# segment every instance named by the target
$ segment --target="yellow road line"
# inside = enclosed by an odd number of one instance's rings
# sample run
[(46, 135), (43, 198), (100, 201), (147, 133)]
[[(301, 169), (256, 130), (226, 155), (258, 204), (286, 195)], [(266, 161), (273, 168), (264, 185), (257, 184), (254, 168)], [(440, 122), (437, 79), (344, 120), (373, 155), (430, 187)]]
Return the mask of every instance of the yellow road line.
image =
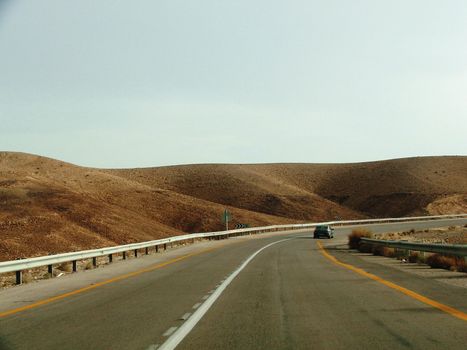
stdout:
[(139, 275), (143, 273), (152, 271), (191, 257), (199, 255), (216, 249), (220, 247), (215, 247), (199, 251), (201, 252), (192, 253), (178, 257), (168, 261), (139, 270), (96, 283), (73, 291), (55, 296), (50, 298), (44, 299), (28, 305), (13, 309), (2, 312), (0, 312), (0, 318), (38, 307), (59, 300), (75, 295), (109, 284), (115, 282), (130, 278)]
[(467, 314), (461, 311), (440, 303), (394, 283), (386, 280), (373, 274), (367, 272), (362, 269), (346, 263), (341, 262), (336, 258), (327, 252), (320, 242), (317, 242), (318, 246), (320, 250), (323, 255), (334, 263), (338, 265), (346, 268), (366, 277), (383, 284), (406, 295), (411, 297), (421, 302), (431, 306), (449, 314), (464, 321), (467, 321)]

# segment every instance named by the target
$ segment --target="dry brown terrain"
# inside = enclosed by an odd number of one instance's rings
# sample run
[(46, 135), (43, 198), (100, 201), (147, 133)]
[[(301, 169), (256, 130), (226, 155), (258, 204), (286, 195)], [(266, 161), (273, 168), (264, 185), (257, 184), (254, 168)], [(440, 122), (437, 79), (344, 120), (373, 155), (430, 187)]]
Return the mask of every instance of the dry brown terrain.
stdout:
[(406, 240), (410, 242), (424, 243), (447, 244), (467, 244), (467, 227), (457, 226), (452, 226), (447, 228), (430, 229), (415, 231), (416, 230), (410, 231), (387, 233), (375, 235), (375, 238), (386, 240)]
[(338, 217), (346, 219), (376, 216), (380, 217), (467, 212), (467, 157), (428, 157), (353, 164), (192, 165), (140, 169), (106, 170), (81, 167), (51, 159), (22, 153), (0, 152), (0, 260), (4, 260), (154, 239), (186, 232), (222, 230), (221, 216), (226, 206), (233, 214), (234, 223), (247, 223), (253, 226), (272, 224), (327, 220)]

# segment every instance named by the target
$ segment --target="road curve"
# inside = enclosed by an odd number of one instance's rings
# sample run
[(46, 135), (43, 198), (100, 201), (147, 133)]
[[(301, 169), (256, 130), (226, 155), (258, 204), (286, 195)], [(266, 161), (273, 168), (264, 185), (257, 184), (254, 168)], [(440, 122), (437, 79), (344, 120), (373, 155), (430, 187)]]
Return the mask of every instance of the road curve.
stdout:
[[(316, 349), (373, 348), (411, 349), (460, 348), (467, 343), (467, 323), (395, 290), (335, 264), (325, 257), (310, 234), (301, 233), (269, 235), (255, 239), (230, 239), (228, 244), (219, 244), (210, 250), (141, 274), (111, 283), (40, 306), (0, 318), (0, 349), (157, 349), (172, 337), (236, 270), (253, 254), (268, 244), (283, 240), (259, 252), (230, 282), (207, 311), (181, 341), (177, 349)], [(337, 228), (335, 240), (319, 240), (327, 247), (327, 251), (338, 259), (467, 314), (467, 289), (406, 273), (400, 270), (366, 261), (344, 249), (339, 249), (351, 228)], [(439, 222), (373, 225), (371, 229), (375, 232), (439, 226)], [(458, 223), (467, 223), (466, 219), (443, 221), (443, 225)], [(36, 285), (43, 286), (50, 281), (42, 281)], [(20, 288), (39, 288), (33, 285)]]

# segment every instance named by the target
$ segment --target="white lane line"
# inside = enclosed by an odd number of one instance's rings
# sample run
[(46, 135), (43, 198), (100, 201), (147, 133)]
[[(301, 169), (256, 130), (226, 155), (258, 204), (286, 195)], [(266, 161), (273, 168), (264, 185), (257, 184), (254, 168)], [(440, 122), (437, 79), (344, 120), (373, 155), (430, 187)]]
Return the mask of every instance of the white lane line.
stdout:
[(164, 337), (168, 337), (169, 336), (173, 333), (174, 333), (177, 328), (178, 327), (172, 327), (168, 329), (163, 335)]
[(190, 317), (191, 313), (185, 313), (180, 319), (180, 320), (184, 320), (184, 321), (188, 319)]
[(161, 346), (158, 350), (173, 350), (190, 332), (202, 318), (227, 287), (244, 268), (262, 251), (275, 244), (293, 239), (294, 238), (288, 238), (268, 244), (255, 252), (238, 268), (222, 283), (220, 287), (216, 289), (214, 293), (210, 295), (206, 301), (197, 309), (189, 319), (178, 328), (176, 332), (171, 335)]
[(210, 291), (209, 290), (208, 294), (211, 294), (216, 290), (214, 289)]
[(197, 309), (201, 304), (202, 303), (196, 303), (193, 307), (193, 309)]
[(209, 295), (206, 295), (202, 297), (202, 300), (207, 300), (209, 297)]
[(146, 350), (154, 350), (159, 349), (157, 348), (161, 345), (157, 344), (152, 344), (154, 345), (150, 345)]

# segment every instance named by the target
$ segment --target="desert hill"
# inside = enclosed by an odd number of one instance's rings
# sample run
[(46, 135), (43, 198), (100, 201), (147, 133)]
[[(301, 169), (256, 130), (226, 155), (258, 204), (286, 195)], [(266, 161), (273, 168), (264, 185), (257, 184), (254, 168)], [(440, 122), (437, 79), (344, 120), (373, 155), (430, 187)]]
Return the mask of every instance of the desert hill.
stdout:
[[(467, 176), (467, 157), (426, 157), (399, 159), (385, 161), (347, 164), (271, 164), (249, 165), (193, 165), (138, 169), (110, 170), (108, 173), (150, 186), (164, 188), (190, 196), (214, 202), (269, 214), (307, 220), (319, 217), (331, 218), (335, 216), (351, 217), (357, 215), (386, 217), (391, 216), (402, 216), (448, 212), (466, 212)], [(450, 207), (445, 206), (443, 211), (443, 204), (450, 203)]]
[(253, 226), (281, 223), (293, 223), (333, 219), (338, 217), (347, 219), (376, 216), (394, 216), (467, 212), (467, 157), (431, 157), (400, 159), (387, 161), (347, 164), (190, 165), (152, 168), (108, 170), (81, 167), (52, 159), (23, 153), (0, 152), (0, 260), (136, 242), (189, 232), (221, 230), (223, 226), (220, 219), (226, 206), (233, 213), (234, 223), (247, 223)]

